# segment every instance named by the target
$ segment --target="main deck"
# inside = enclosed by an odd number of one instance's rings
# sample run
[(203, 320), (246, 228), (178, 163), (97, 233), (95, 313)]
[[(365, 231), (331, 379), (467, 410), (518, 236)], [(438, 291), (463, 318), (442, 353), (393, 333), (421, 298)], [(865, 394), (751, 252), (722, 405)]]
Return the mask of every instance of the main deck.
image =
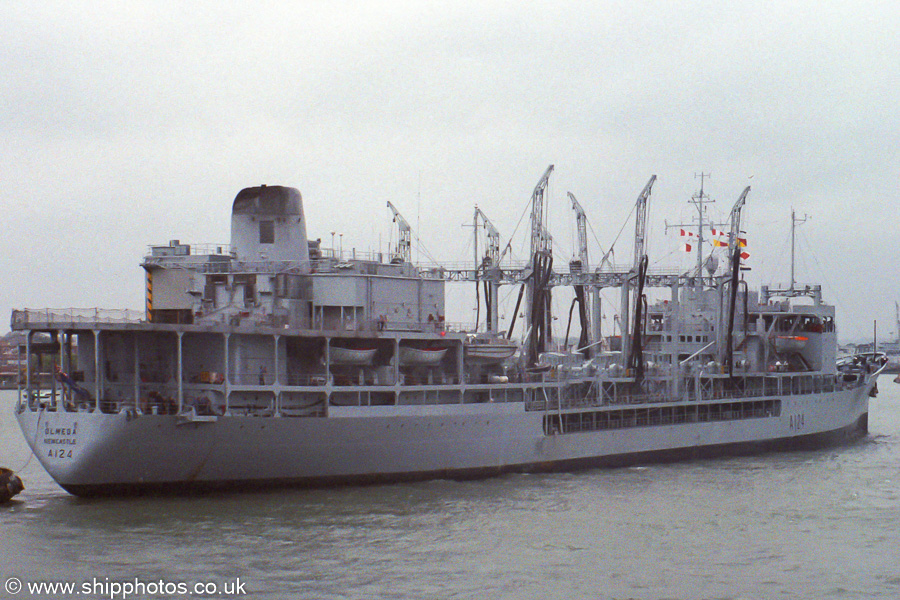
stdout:
[(187, 419), (211, 420), (221, 416), (323, 418), (348, 415), (383, 414), (375, 407), (520, 403), (524, 411), (545, 413), (544, 431), (549, 434), (674, 423), (761, 418), (781, 415), (781, 398), (839, 392), (862, 386), (879, 365), (868, 361), (851, 362), (835, 373), (774, 371), (766, 373), (750, 372), (747, 367), (729, 375), (716, 368), (690, 369), (668, 365), (648, 368), (640, 385), (626, 371), (616, 368), (614, 356), (583, 362), (580, 355), (548, 354), (541, 370), (524, 369), (520, 362), (501, 359), (485, 362), (483, 352), (471, 353), (472, 337), (441, 324), (438, 332), (289, 330), (283, 328), (149, 323), (135, 314), (98, 311), (88, 316), (44, 310), (14, 312), (13, 321), (28, 334), (20, 353), (22, 363), (30, 364), (20, 391), (20, 410), (28, 410), (181, 415)]

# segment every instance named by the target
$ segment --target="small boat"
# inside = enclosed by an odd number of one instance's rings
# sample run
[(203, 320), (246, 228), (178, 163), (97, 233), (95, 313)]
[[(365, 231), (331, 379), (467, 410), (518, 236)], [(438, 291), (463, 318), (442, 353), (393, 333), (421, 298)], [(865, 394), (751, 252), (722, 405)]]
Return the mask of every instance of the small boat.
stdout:
[(774, 342), (776, 352), (795, 351), (801, 351), (806, 345), (808, 338), (804, 336), (776, 336)]
[(399, 354), (400, 358), (400, 364), (406, 366), (434, 366), (440, 363), (447, 351), (447, 348), (420, 349), (401, 345)]
[(377, 349), (372, 348), (366, 349), (361, 349), (345, 348), (337, 346), (331, 346), (329, 350), (330, 352), (330, 362), (334, 365), (372, 365)]
[(502, 341), (489, 341), (483, 342), (465, 343), (464, 350), (465, 357), (468, 362), (479, 363), (496, 363), (501, 362), (513, 356), (518, 348), (515, 343)]

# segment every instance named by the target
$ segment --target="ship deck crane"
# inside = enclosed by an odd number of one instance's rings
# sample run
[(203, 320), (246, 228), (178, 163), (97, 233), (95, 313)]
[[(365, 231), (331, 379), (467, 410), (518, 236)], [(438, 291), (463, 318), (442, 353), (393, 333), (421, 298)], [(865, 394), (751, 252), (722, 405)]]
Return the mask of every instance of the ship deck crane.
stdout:
[(730, 215), (730, 231), (728, 241), (728, 246), (730, 253), (731, 278), (729, 286), (728, 324), (726, 330), (726, 345), (724, 359), (728, 369), (729, 376), (733, 376), (733, 333), (738, 287), (741, 256), (741, 243), (740, 238), (741, 212), (751, 187), (747, 186), (733, 206)]
[(393, 212), (393, 222), (398, 223), (399, 233), (398, 243), (394, 254), (391, 261), (398, 260), (402, 262), (411, 262), (411, 227), (392, 203), (387, 200), (387, 207)]
[(579, 253), (579, 257), (583, 270), (589, 270), (588, 259), (587, 221), (586, 213), (574, 195), (568, 191), (568, 196), (572, 203), (572, 207), (576, 214), (576, 222)]
[[(500, 259), (500, 233), (480, 208), (475, 206), (475, 217), (474, 221), (477, 235), (478, 218), (480, 217), (486, 231), (487, 239), (487, 249), (485, 258), (488, 259), (491, 266), (498, 266)], [(476, 246), (476, 260), (477, 258), (477, 244)]]
[(549, 182), (549, 177), (555, 166), (550, 164), (535, 187), (532, 197), (532, 208), (531, 223), (532, 227), (531, 244), (531, 252), (532, 258), (538, 251), (547, 251), (549, 248), (549, 236), (546, 235), (546, 230), (544, 224), (544, 201), (545, 195)]
[[(572, 203), (572, 207), (576, 214), (576, 224), (578, 240), (579, 257), (570, 263), (570, 271), (582, 273), (589, 272), (587, 228), (587, 215), (573, 193), (569, 192), (567, 194)], [(575, 297), (572, 304), (577, 303), (579, 308), (579, 316), (581, 327), (581, 333), (578, 344), (578, 348), (592, 347), (592, 342), (595, 336), (588, 318), (589, 307), (584, 284), (578, 284), (574, 286)], [(599, 310), (599, 290), (594, 287), (593, 302), (595, 311)], [(569, 327), (571, 324), (571, 315), (572, 311), (570, 308), (569, 321)], [(566, 340), (568, 341), (568, 326), (567, 328)]]
[(535, 187), (532, 195), (531, 236), (531, 251), (532, 271), (527, 284), (527, 313), (529, 317), (530, 332), (528, 337), (526, 361), (531, 365), (536, 364), (540, 354), (546, 350), (547, 342), (551, 337), (551, 291), (550, 280), (552, 273), (552, 260), (551, 239), (544, 225), (544, 202), (550, 175), (555, 167), (550, 164)]
[(634, 317), (630, 335), (622, 334), (623, 346), (623, 355), (627, 357), (627, 367), (634, 372), (635, 380), (638, 384), (643, 377), (643, 358), (642, 337), (643, 321), (642, 300), (648, 262), (648, 258), (646, 254), (646, 230), (647, 208), (652, 187), (656, 180), (656, 175), (652, 175), (636, 200), (636, 217), (634, 247), (634, 262), (626, 284), (622, 290), (622, 323), (629, 323), (629, 298), (632, 285), (634, 286)]
[(634, 269), (636, 270), (645, 253), (646, 227), (647, 207), (653, 184), (656, 182), (656, 175), (652, 175), (639, 196), (636, 202), (636, 222), (635, 235), (634, 258)]
[[(499, 291), (500, 233), (480, 208), (476, 206), (474, 217), (474, 239), (476, 295), (476, 330), (479, 321), (480, 303), (479, 281), (483, 279), (486, 313), (486, 328), (488, 332), (495, 332), (499, 324), (499, 304), (498, 299)], [(483, 260), (478, 257), (478, 222), (480, 217), (487, 234), (487, 250)]]

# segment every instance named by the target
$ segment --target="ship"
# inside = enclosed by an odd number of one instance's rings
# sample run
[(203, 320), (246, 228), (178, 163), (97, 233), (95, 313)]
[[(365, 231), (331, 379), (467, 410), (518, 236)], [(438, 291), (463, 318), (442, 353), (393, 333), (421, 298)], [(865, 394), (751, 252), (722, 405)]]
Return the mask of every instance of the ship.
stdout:
[[(476, 207), (474, 226), (487, 242), (483, 257), (476, 248), (474, 265), (456, 270), (411, 261), (411, 226), (389, 201), (398, 234), (396, 246), (383, 254), (345, 254), (309, 238), (300, 191), (271, 184), (242, 189), (232, 201), (230, 244), (192, 245), (176, 240), (151, 247), (141, 264), (146, 286), (146, 310), (14, 309), (11, 328), (25, 334), (17, 358), (24, 377), (14, 411), (26, 441), (47, 472), (65, 491), (82, 496), (371, 483), (609, 467), (844, 444), (866, 434), (868, 405), (885, 358), (875, 352), (838, 363), (835, 308), (825, 302), (818, 284), (750, 290), (741, 276), (741, 212), (749, 187), (732, 208), (721, 260), (698, 253), (697, 269), (650, 270), (645, 249), (647, 205), (656, 176), (652, 176), (635, 203), (634, 261), (623, 267), (589, 265), (585, 213), (573, 194), (580, 249), (566, 269), (553, 269), (552, 238), (544, 226), (550, 165), (531, 194), (530, 252), (520, 265), (511, 263), (490, 220)], [(455, 325), (446, 318), (445, 286), (461, 281), (476, 284), (479, 313), (475, 326)], [(553, 334), (552, 293), (565, 287), (575, 294), (564, 342)], [(603, 335), (600, 290), (618, 291), (617, 331)], [(501, 285), (519, 289), (511, 323), (501, 329), (498, 294)], [(576, 305), (581, 334), (576, 344), (568, 341)]]

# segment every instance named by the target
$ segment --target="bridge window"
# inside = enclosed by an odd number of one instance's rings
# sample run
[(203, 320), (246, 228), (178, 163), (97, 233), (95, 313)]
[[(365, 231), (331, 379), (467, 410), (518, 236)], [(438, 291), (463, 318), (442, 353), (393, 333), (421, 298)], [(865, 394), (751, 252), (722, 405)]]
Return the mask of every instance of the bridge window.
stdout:
[(275, 244), (275, 234), (274, 221), (264, 220), (259, 221), (260, 244)]

